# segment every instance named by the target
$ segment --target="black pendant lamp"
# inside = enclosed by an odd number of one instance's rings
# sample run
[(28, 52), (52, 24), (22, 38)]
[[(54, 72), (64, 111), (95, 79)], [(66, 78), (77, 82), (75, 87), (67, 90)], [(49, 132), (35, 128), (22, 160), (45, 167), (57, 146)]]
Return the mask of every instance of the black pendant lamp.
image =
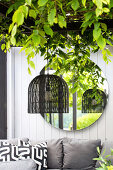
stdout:
[[(48, 74), (43, 74), (38, 76), (33, 79), (29, 85), (28, 90), (28, 113), (42, 113), (40, 114), (49, 113), (68, 113), (69, 111), (69, 92), (67, 84), (62, 78), (56, 75), (50, 75), (48, 71)], [(48, 54), (48, 49), (47, 51), (47, 56)]]
[(66, 83), (63, 79), (58, 76), (54, 75), (40, 75), (36, 77), (31, 81), (31, 82), (28, 89), (28, 113), (68, 113), (69, 111), (69, 96), (68, 87)]
[(107, 102), (107, 97), (105, 93), (103, 91), (99, 89), (93, 90), (95, 89), (89, 89), (85, 91), (82, 97), (82, 113), (101, 113), (103, 112)]

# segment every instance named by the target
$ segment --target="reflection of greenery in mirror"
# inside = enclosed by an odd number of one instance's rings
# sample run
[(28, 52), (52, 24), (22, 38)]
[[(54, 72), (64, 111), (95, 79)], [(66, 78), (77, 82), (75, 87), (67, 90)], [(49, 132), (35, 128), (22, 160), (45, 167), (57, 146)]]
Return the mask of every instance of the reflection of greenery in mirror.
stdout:
[[(98, 104), (102, 101), (102, 97), (97, 92), (98, 90), (104, 92), (106, 98), (107, 98), (108, 94), (108, 87), (106, 79), (103, 73), (99, 67), (93, 62), (90, 60), (89, 59), (85, 65), (89, 67), (84, 67), (84, 69), (81, 74), (81, 70), (77, 69), (77, 72), (75, 69), (75, 74), (72, 73), (74, 72), (68, 71), (63, 74), (63, 79), (67, 82), (69, 89), (69, 113), (61, 114), (64, 115), (60, 117), (62, 117), (63, 127), (62, 126), (60, 127), (59, 114), (47, 114), (46, 113), (45, 118), (47, 122), (52, 124), (53, 126), (58, 128), (59, 127), (63, 129), (66, 130), (79, 130), (87, 127), (94, 123), (95, 121), (99, 119), (102, 114), (102, 111), (96, 112), (97, 111), (85, 112), (87, 113), (82, 112), (82, 106), (83, 94), (89, 89), (93, 89), (93, 94), (90, 94), (90, 99), (92, 95), (92, 98), (95, 97), (96, 104)], [(74, 96), (76, 99), (74, 101)], [(76, 115), (76, 116), (74, 115), (75, 113)], [(107, 102), (107, 99), (105, 99), (106, 100)], [(94, 102), (93, 100), (92, 103)]]

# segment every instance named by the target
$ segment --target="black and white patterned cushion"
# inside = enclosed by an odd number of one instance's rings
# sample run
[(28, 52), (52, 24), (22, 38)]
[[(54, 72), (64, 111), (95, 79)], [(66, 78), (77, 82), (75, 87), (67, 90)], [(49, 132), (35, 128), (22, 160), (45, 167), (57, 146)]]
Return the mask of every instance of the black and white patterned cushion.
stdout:
[(47, 146), (46, 142), (40, 143), (36, 145), (33, 146), (28, 143), (22, 142), (24, 141), (19, 140), (18, 144), (18, 148), (19, 158), (22, 159), (30, 159), (30, 158), (35, 161), (36, 165), (37, 163), (38, 170), (45, 170), (47, 167)]
[(1, 142), (0, 145), (0, 161), (5, 162), (14, 161), (18, 160), (18, 146), (10, 144), (6, 142)]

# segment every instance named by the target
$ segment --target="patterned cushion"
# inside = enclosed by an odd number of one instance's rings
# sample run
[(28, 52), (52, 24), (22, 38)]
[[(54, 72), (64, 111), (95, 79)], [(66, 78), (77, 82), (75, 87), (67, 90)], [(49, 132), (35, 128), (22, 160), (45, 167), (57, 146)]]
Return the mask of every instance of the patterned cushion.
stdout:
[[(5, 140), (4, 139), (2, 140), (1, 138), (0, 142), (0, 144), (1, 146), (1, 142), (6, 142), (14, 145), (18, 145), (18, 138), (14, 138)], [(28, 142), (30, 140), (27, 138), (21, 138), (19, 139), (25, 142)]]
[(19, 158), (22, 159), (28, 159), (32, 158), (30, 159), (34, 160), (38, 167), (38, 170), (45, 170), (47, 167), (47, 146), (46, 142), (40, 143), (36, 145), (33, 146), (28, 143), (26, 143), (23, 141), (19, 140), (18, 146), (18, 150)]
[(4, 162), (9, 161), (14, 161), (18, 160), (18, 146), (10, 144), (6, 142), (1, 142), (0, 147), (0, 161)]

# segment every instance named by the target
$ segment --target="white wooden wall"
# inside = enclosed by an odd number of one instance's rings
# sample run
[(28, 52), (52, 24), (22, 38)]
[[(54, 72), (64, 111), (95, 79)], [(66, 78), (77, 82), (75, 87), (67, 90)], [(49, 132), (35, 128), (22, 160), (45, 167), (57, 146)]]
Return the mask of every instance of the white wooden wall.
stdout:
[[(34, 140), (41, 140), (48, 139), (65, 137), (69, 137), (81, 139), (96, 139), (100, 138), (103, 141), (107, 139), (112, 140), (113, 140), (113, 58), (111, 57), (110, 56), (111, 61), (108, 65), (103, 61), (102, 56), (100, 51), (96, 54), (92, 54), (91, 59), (96, 63), (97, 63), (104, 73), (107, 79), (109, 86), (109, 100), (105, 111), (99, 120), (96, 122), (91, 126), (83, 130), (71, 132), (64, 131), (59, 129), (57, 129), (46, 123), (43, 119), (40, 114), (29, 114), (27, 113), (28, 91), (28, 86), (30, 82), (35, 76), (39, 74), (40, 70), (44, 67), (45, 63), (42, 56), (41, 58), (38, 54), (37, 56), (34, 60), (36, 66), (36, 70), (32, 70), (32, 76), (29, 75), (27, 69), (28, 68), (27, 61), (26, 57), (24, 52), (19, 53), (20, 49), (21, 48), (12, 48), (10, 52), (8, 52), (8, 59), (7, 66), (8, 74), (7, 79), (8, 83), (7, 85), (8, 95), (7, 99), (8, 107), (7, 113), (8, 111), (8, 138), (15, 137), (27, 137)], [(113, 55), (113, 48), (109, 47), (112, 52)]]

